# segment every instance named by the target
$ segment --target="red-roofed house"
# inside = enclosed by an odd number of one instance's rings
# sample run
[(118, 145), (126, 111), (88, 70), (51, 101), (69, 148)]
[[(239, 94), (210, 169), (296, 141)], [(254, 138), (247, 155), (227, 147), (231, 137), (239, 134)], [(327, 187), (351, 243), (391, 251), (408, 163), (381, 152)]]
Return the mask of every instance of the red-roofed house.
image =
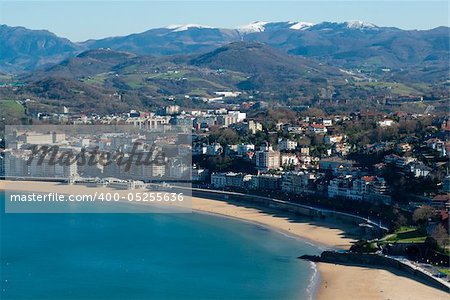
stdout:
[(315, 133), (315, 134), (326, 133), (327, 131), (327, 127), (322, 124), (311, 124), (308, 129), (309, 131)]

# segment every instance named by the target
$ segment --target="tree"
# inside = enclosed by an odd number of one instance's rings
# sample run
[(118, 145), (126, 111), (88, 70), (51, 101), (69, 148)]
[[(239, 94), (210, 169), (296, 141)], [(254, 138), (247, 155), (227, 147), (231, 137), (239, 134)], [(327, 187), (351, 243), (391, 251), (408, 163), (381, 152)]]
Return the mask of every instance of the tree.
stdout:
[(433, 207), (424, 205), (416, 209), (413, 214), (413, 221), (416, 223), (423, 224), (427, 222), (429, 218), (433, 217), (435, 215), (435, 211)]
[(434, 240), (436, 240), (437, 243), (440, 247), (445, 248), (449, 243), (449, 235), (447, 231), (443, 225), (442, 224), (438, 224), (434, 229), (431, 235)]
[(396, 226), (399, 227), (407, 225), (408, 220), (406, 218), (403, 214), (399, 213), (397, 216), (397, 219), (395, 221)]

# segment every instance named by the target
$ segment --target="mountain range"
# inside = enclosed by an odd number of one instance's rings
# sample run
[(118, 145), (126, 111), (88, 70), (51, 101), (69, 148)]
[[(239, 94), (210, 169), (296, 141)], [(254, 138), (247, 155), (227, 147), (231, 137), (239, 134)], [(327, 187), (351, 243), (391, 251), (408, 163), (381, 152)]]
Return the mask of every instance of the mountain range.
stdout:
[(440, 27), (429, 30), (403, 30), (391, 27), (380, 27), (373, 24), (359, 21), (338, 23), (326, 22), (315, 24), (303, 22), (263, 22), (259, 21), (233, 29), (225, 29), (193, 24), (168, 26), (126, 36), (114, 37), (75, 43), (44, 30), (31, 30), (21, 27), (0, 26), (0, 71), (7, 73), (18, 73), (48, 66), (88, 50), (103, 48), (133, 53), (139, 55), (165, 55), (188, 54), (207, 52), (230, 43), (239, 41), (260, 42), (293, 55), (318, 59), (336, 66), (350, 69), (355, 68), (376, 74), (387, 75), (381, 69), (407, 73), (411, 80), (421, 81), (425, 80), (430, 81), (440, 80), (442, 73), (448, 70), (449, 40), (450, 27)]

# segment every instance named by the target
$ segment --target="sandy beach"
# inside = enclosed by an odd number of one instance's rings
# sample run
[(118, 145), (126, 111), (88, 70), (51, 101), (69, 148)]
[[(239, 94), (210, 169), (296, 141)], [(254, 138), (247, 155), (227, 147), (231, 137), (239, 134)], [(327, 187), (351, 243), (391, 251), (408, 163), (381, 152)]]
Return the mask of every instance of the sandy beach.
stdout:
[[(408, 278), (384, 270), (319, 263), (318, 268), (320, 273), (321, 285), (316, 298), (325, 300), (332, 299), (442, 299), (448, 299), (448, 294)], [(267, 209), (261, 210), (257, 208), (244, 207), (221, 201), (192, 197), (192, 209), (196, 211), (221, 215), (257, 223), (292, 235), (323, 247), (346, 249), (355, 241), (357, 229), (354, 225), (336, 221), (317, 221)], [(92, 192), (92, 189), (81, 185), (71, 186), (57, 183), (41, 182), (0, 181), (0, 190), (9, 190), (29, 192), (42, 192), (75, 193)]]
[(338, 265), (323, 263), (319, 263), (318, 266), (321, 278), (321, 286), (317, 295), (317, 299), (322, 300), (356, 299), (405, 300), (432, 300), (449, 299), (450, 295), (444, 292), (403, 276), (398, 276), (386, 270), (349, 266)]

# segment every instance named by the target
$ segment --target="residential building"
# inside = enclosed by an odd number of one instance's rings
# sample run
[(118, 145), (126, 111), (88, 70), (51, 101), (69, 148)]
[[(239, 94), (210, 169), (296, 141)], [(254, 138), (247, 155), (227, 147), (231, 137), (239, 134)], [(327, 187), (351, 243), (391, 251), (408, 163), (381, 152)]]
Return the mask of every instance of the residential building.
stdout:
[(256, 132), (264, 130), (263, 129), (262, 124), (252, 120), (249, 120), (246, 125), (246, 131), (250, 132), (252, 134), (256, 134)]
[(265, 145), (260, 147), (260, 150), (256, 151), (255, 154), (255, 160), (256, 166), (259, 170), (266, 171), (273, 169), (277, 169), (280, 168), (280, 152), (278, 151), (274, 151), (271, 146)]
[(297, 147), (297, 142), (292, 140), (286, 139), (282, 139), (278, 144), (278, 150), (283, 151), (291, 151), (296, 149)]
[(281, 186), (281, 175), (263, 174), (259, 174), (261, 175), (252, 176), (251, 181), (251, 188), (259, 190), (279, 190)]
[(326, 127), (322, 124), (311, 124), (308, 128), (309, 131), (315, 134), (323, 134), (327, 132), (328, 131)]
[(283, 192), (295, 194), (314, 193), (313, 187), (313, 183), (317, 176), (313, 173), (303, 172), (287, 172), (283, 174), (281, 188)]

